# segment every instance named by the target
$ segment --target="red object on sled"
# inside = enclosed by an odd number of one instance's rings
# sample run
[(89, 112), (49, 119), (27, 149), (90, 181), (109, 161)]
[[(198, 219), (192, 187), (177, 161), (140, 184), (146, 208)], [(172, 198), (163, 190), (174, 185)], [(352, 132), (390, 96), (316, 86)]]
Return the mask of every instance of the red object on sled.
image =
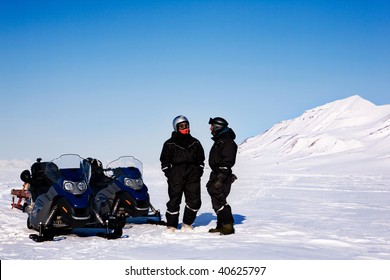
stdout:
[[(13, 189), (11, 190), (12, 200), (12, 205), (11, 203), (12, 208), (16, 208), (22, 210), (23, 210), (22, 200), (30, 199), (31, 195), (29, 191), (27, 190), (28, 186), (23, 186), (23, 189)], [(15, 197), (19, 198), (17, 203), (15, 203)]]

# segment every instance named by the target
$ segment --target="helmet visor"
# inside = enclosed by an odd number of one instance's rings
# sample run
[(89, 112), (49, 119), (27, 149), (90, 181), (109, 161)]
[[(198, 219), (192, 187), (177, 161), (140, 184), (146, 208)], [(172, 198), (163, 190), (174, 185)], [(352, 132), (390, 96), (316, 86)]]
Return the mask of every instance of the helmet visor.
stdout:
[(186, 122), (182, 122), (178, 124), (177, 125), (178, 130), (182, 130), (187, 129), (189, 128), (189, 124)]

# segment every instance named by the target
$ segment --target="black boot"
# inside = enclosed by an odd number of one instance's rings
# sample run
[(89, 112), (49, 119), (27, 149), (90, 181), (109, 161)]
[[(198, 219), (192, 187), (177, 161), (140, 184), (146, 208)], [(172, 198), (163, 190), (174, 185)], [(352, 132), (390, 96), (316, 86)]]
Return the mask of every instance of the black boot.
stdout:
[(222, 223), (217, 221), (217, 225), (216, 228), (213, 228), (208, 231), (211, 233), (220, 233), (222, 229)]
[(194, 222), (196, 218), (197, 212), (197, 210), (194, 210), (186, 206), (184, 212), (183, 219), (183, 223), (188, 225), (192, 225)]
[(227, 235), (234, 234), (235, 231), (232, 223), (228, 223), (230, 224), (225, 224), (223, 225), (221, 231), (220, 229), (220, 234), (223, 235)]
[(209, 232), (212, 233), (220, 233), (222, 229), (222, 226), (221, 215), (219, 212), (217, 215), (217, 224), (216, 228), (210, 229)]
[(173, 214), (167, 211), (166, 216), (167, 222), (167, 226), (170, 227), (177, 228), (178, 226), (178, 222), (179, 214), (178, 212), (174, 213)]
[(220, 219), (222, 227), (220, 231), (220, 234), (223, 235), (233, 234), (235, 231), (233, 226), (234, 222), (234, 220), (231, 209), (230, 205), (226, 204), (223, 209), (221, 209), (218, 213), (218, 217), (220, 217)]

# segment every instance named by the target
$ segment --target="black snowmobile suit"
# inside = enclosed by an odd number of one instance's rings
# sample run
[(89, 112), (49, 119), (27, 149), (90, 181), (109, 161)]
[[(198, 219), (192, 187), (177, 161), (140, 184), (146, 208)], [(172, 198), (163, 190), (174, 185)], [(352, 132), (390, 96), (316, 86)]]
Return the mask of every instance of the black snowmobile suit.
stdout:
[(236, 178), (234, 174), (232, 174), (232, 168), (235, 164), (237, 151), (238, 147), (234, 140), (236, 136), (233, 130), (227, 127), (217, 135), (213, 137), (214, 143), (210, 151), (209, 158), (209, 165), (212, 170), (209, 180), (207, 184), (207, 189), (212, 201), (212, 206), (217, 216), (218, 223), (217, 228), (224, 224), (233, 224), (234, 221), (230, 206), (226, 200), (230, 192), (232, 183)]
[(164, 143), (160, 158), (161, 164), (161, 168), (168, 180), (168, 188), (169, 200), (167, 203), (167, 211), (166, 215), (167, 221), (167, 226), (177, 227), (179, 215), (180, 206), (183, 194), (184, 193), (186, 205), (183, 218), (183, 223), (190, 225), (194, 222), (197, 212), (201, 206), (200, 183), (200, 179), (203, 173), (205, 157), (203, 148), (200, 142), (189, 134), (185, 135), (178, 132), (173, 131), (171, 138)]

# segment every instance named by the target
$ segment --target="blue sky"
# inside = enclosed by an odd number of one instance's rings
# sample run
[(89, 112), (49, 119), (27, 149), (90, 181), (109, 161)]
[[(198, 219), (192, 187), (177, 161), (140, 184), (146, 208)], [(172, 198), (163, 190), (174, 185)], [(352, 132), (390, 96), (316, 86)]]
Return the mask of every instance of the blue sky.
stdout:
[(277, 122), (299, 116), (307, 109), (356, 94), (378, 105), (390, 104), (390, 1), (165, 1), (8, 1), (0, 3), (0, 159), (33, 159), (40, 157), (49, 160), (63, 153), (75, 153), (107, 160), (123, 155), (133, 155), (145, 162), (158, 162), (163, 142), (170, 137), (172, 119), (179, 114), (185, 114), (190, 120), (192, 135), (201, 141), (207, 154), (212, 143), (208, 122), (209, 117), (221, 116), (227, 119), (237, 135), (237, 143), (261, 133)]

